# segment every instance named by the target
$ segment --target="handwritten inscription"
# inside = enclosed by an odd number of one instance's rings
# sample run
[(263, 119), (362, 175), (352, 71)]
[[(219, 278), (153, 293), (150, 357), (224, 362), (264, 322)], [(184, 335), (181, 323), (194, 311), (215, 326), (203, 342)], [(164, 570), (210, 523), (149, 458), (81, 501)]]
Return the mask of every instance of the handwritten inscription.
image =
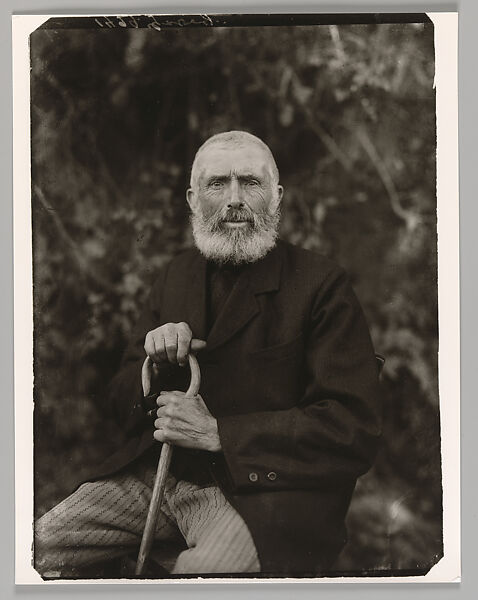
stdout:
[(94, 20), (99, 27), (108, 29), (117, 28), (145, 28), (154, 29), (160, 31), (164, 27), (210, 26), (215, 25), (209, 15), (181, 16), (176, 17), (168, 15), (167, 19), (153, 15), (143, 15), (141, 16), (112, 16), (96, 17)]

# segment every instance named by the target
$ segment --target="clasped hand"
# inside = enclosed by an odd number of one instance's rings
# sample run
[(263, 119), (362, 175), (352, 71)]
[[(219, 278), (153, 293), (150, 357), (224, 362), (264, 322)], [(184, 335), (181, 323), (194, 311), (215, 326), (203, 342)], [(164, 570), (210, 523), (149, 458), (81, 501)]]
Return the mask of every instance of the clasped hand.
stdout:
[(206, 347), (205, 341), (192, 338), (192, 331), (188, 324), (184, 322), (179, 323), (168, 323), (148, 332), (145, 338), (144, 348), (146, 353), (151, 359), (156, 364), (167, 362), (183, 366), (187, 364), (187, 356), (189, 352), (198, 352)]
[(157, 418), (154, 423), (156, 430), (153, 435), (156, 440), (187, 448), (219, 452), (221, 448), (216, 419), (212, 416), (200, 395), (187, 397), (184, 392), (174, 391), (163, 391), (157, 398), (158, 409)]

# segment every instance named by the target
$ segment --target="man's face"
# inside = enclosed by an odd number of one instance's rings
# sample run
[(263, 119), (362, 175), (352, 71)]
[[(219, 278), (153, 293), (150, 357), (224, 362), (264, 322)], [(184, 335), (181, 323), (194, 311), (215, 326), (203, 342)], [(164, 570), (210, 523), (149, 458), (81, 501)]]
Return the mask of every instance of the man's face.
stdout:
[(275, 181), (272, 174), (272, 167), (269, 154), (253, 143), (239, 147), (215, 144), (205, 148), (198, 157), (196, 167), (196, 180), (187, 193), (187, 199), (192, 211), (193, 232), (196, 244), (200, 250), (207, 258), (222, 263), (238, 264), (255, 261), (263, 257), (275, 244), (279, 220), (279, 207), (283, 189)]
[[(204, 149), (199, 157), (197, 170), (198, 174), (195, 189), (188, 191), (188, 200), (193, 211), (199, 208), (206, 219), (216, 213), (227, 208), (238, 210), (243, 209), (245, 214), (249, 211), (257, 214), (266, 212), (270, 214), (276, 213), (283, 189), (275, 183), (272, 178), (270, 158), (261, 148), (254, 144), (250, 144), (239, 147), (231, 147), (215, 144)], [(245, 228), (249, 224), (247, 219), (242, 220), (234, 218), (223, 222), (226, 228)]]

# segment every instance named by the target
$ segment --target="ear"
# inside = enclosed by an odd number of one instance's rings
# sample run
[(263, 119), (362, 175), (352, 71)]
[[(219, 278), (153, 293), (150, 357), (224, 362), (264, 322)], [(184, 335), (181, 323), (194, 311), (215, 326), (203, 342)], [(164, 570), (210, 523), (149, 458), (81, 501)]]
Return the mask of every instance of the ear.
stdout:
[(277, 193), (276, 195), (271, 202), (270, 206), (271, 214), (275, 213), (278, 209), (282, 200), (283, 194), (283, 188), (280, 184), (277, 187)]
[(278, 205), (281, 203), (283, 195), (284, 190), (283, 186), (279, 185), (277, 186), (278, 198)]
[(189, 206), (192, 212), (195, 212), (197, 208), (198, 202), (196, 195), (193, 189), (192, 188), (188, 188), (186, 192), (186, 198)]

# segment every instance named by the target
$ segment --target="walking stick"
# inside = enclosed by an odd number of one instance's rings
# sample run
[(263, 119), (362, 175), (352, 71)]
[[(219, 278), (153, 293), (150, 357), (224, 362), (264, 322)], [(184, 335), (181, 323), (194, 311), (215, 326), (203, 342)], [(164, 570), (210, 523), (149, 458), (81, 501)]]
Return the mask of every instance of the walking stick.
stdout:
[[(152, 496), (140, 547), (135, 571), (135, 575), (140, 576), (143, 572), (147, 558), (151, 548), (153, 540), (160, 508), (164, 494), (165, 486), (172, 455), (172, 446), (168, 443), (163, 443), (156, 473)], [(200, 369), (196, 358), (191, 352), (188, 356), (189, 365), (191, 373), (191, 379), (189, 387), (186, 392), (186, 396), (195, 396), (198, 394), (200, 385)], [(142, 384), (144, 396), (150, 395), (152, 361), (148, 355), (145, 360), (142, 369)]]

